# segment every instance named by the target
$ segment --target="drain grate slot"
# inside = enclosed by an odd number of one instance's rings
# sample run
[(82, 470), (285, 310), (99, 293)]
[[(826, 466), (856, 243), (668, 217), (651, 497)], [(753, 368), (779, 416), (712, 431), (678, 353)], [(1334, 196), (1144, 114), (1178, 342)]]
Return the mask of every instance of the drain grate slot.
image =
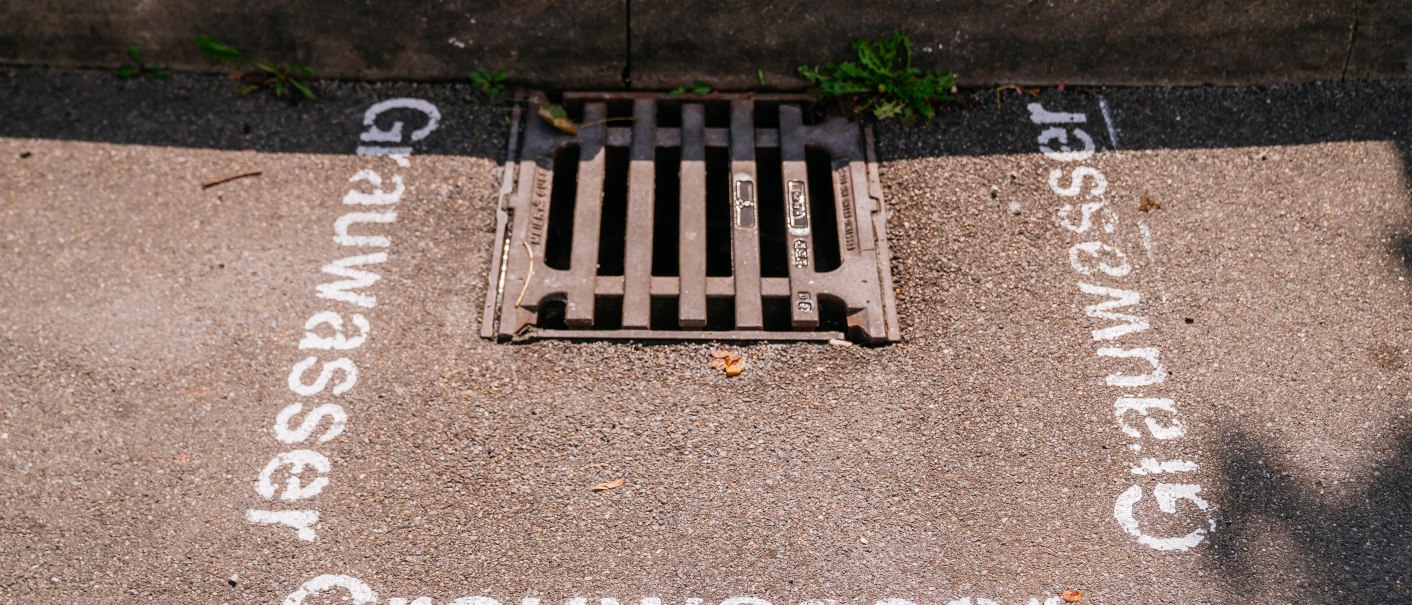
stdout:
[[(730, 223), (730, 193), (729, 155), (725, 148), (715, 147), (705, 151), (704, 198), (700, 203), (704, 205), (707, 251), (705, 259), (706, 267), (705, 274), (709, 276), (732, 276), (732, 261)], [(693, 233), (685, 227), (682, 233)], [(686, 198), (685, 183), (682, 197)]]
[(575, 135), (561, 133), (531, 111), (517, 111), (498, 221), (482, 335), (502, 339), (569, 338), (764, 340), (820, 340), (843, 337), (862, 342), (896, 342), (898, 330), (887, 257), (884, 207), (871, 158), (869, 132), (837, 117), (815, 124), (802, 108), (807, 101), (799, 96), (714, 94), (684, 99), (652, 94), (568, 93), (562, 101), (581, 126)]
[(570, 263), (571, 246), (573, 237), (574, 185), (577, 181), (580, 152), (578, 144), (572, 144), (561, 148), (554, 153), (552, 185), (545, 238), (545, 264), (552, 269), (567, 270), (571, 268)]

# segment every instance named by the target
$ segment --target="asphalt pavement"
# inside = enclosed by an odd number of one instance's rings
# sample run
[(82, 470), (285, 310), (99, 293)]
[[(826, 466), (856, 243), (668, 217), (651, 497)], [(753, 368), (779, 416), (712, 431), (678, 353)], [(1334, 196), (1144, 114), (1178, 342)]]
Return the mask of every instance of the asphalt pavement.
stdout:
[[(878, 348), (798, 344), (495, 343), (478, 338), (511, 103), (485, 99), (463, 84), (318, 83), (318, 103), (233, 96), (225, 78), (179, 75), (166, 82), (125, 81), (100, 72), (4, 69), (0, 81), (0, 601), (20, 603), (337, 603), (525, 605), (660, 603), (666, 605), (1056, 604), (1072, 589), (1088, 603), (1412, 603), (1412, 352), (1412, 83), (1341, 83), (1255, 88), (986, 90), (972, 93), (934, 122), (876, 128), (903, 342)], [(710, 351), (724, 347), (742, 353), (747, 369), (735, 378), (710, 369)]]

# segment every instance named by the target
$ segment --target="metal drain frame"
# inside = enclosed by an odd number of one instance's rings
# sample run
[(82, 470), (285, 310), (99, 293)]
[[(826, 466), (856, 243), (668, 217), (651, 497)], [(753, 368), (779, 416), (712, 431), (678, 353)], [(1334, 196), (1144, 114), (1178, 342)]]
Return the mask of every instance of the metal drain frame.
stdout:
[[(545, 95), (535, 92), (514, 110), (496, 221), (496, 229), (480, 336), (500, 340), (566, 339), (816, 341), (845, 338), (868, 344), (900, 341), (885, 224), (887, 214), (877, 173), (871, 129), (836, 117), (815, 125), (804, 125), (801, 107), (813, 101), (804, 95), (711, 94), (677, 98), (657, 93), (564, 93), (564, 104), (583, 103), (583, 124), (575, 136), (559, 132), (532, 111)], [(788, 277), (760, 277), (756, 148), (779, 147), (788, 246)], [(653, 237), (654, 154), (659, 147), (681, 148), (677, 276), (650, 275)], [(623, 276), (598, 275), (598, 241), (606, 147), (628, 147), (629, 163)], [(704, 157), (707, 146), (729, 149), (732, 271), (727, 277), (706, 276), (706, 169)], [(580, 153), (569, 270), (552, 269), (544, 263), (556, 151), (577, 143)], [(829, 152), (840, 265), (829, 272), (815, 273), (813, 235), (805, 160), (805, 146), (823, 148)], [(594, 307), (597, 296), (622, 296), (621, 329), (594, 329)], [(707, 330), (707, 297), (733, 297), (735, 330)], [(791, 330), (764, 330), (762, 297), (787, 298)], [(677, 297), (678, 308), (676, 329), (651, 329), (651, 297)], [(536, 325), (542, 302), (556, 298), (564, 300), (565, 328), (547, 330)], [(845, 330), (820, 329), (820, 310), (825, 298), (844, 307)], [(631, 101), (633, 114), (631, 127), (616, 127), (606, 120), (606, 103)], [(753, 111), (758, 102), (779, 106), (779, 128), (756, 129)], [(729, 128), (705, 128), (704, 105), (729, 103)], [(681, 127), (657, 127), (658, 102), (681, 103)], [(690, 240), (697, 250), (685, 251)]]

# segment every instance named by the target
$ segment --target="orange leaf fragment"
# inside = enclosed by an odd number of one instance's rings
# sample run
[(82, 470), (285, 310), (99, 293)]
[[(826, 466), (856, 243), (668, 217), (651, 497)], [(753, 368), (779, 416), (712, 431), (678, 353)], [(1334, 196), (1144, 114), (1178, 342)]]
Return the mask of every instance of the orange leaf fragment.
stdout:
[(725, 374), (730, 377), (738, 376), (743, 372), (745, 365), (743, 360), (738, 355), (728, 361), (725, 370)]
[(712, 369), (723, 372), (728, 376), (736, 376), (742, 373), (744, 369), (744, 363), (742, 355), (733, 351), (719, 349), (711, 351), (710, 355), (712, 359), (709, 364)]
[(617, 479), (614, 480), (598, 484), (590, 488), (590, 491), (595, 492), (607, 491), (621, 487), (625, 484), (625, 479)]
[(1083, 594), (1082, 591), (1073, 589), (1069, 589), (1062, 591), (1061, 596), (1065, 603), (1077, 603), (1082, 601)]

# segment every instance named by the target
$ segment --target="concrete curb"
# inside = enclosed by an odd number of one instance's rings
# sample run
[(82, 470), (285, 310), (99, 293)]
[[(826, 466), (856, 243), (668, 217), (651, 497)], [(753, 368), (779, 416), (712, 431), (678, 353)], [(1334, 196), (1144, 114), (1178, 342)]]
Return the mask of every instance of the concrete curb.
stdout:
[(397, 4), (356, 4), (326, 0), (271, 2), (164, 0), (136, 3), (107, 0), (39, 0), (0, 8), (0, 64), (114, 68), (125, 61), (125, 46), (137, 44), (153, 62), (186, 72), (219, 72), (228, 68), (201, 57), (192, 40), (200, 33), (215, 35), (257, 57), (313, 64), (321, 77), (354, 79), (457, 80), (476, 68), (505, 69), (518, 84), (559, 88), (667, 88), (700, 79), (720, 89), (760, 88), (756, 71), (764, 72), (766, 89), (802, 88), (796, 66), (845, 59), (851, 39), (880, 37), (895, 29), (907, 30), (916, 43), (918, 66), (958, 72), (964, 85), (1069, 83), (1124, 85), (1255, 84), (1412, 76), (1412, 38), (1402, 34), (1412, 25), (1412, 0), (1358, 0), (1342, 3), (1255, 3), (1224, 0), (1196, 5), (1183, 2), (1120, 3), (1115, 0), (1039, 3), (1023, 1), (944, 3), (931, 0), (903, 0), (882, 5), (860, 0), (822, 4), (792, 0), (764, 3), (742, 1), (646, 3), (621, 0), (574, 2), (547, 0)]

